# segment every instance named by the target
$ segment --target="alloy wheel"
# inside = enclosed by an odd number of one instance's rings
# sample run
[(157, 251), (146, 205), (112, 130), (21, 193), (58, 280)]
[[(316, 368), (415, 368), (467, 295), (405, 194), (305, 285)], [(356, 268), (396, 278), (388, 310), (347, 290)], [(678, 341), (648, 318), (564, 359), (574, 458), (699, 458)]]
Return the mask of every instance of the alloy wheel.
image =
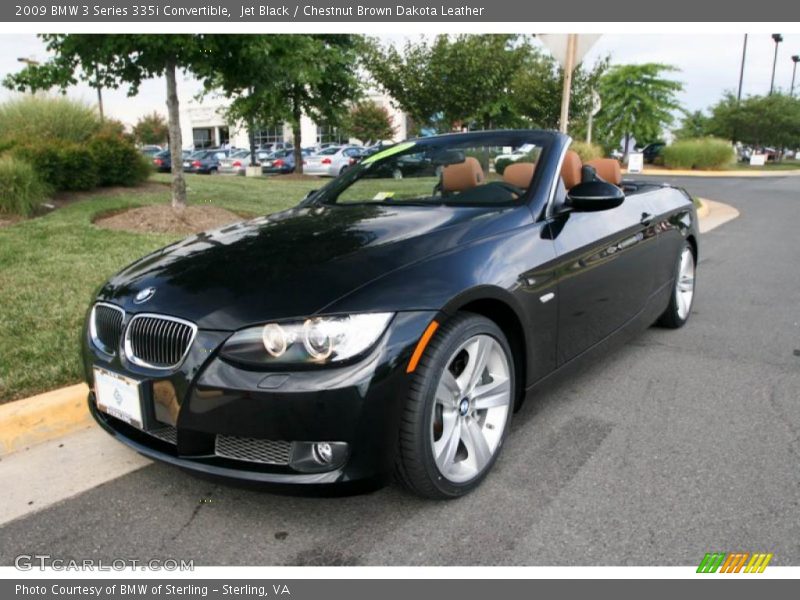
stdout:
[(460, 483), (472, 480), (483, 472), (500, 446), (511, 406), (512, 391), (511, 372), (509, 358), (500, 343), (491, 336), (482, 334), (467, 339), (451, 356), (436, 388), (431, 431), (432, 448), (436, 465), (441, 475), (451, 482)]
[(690, 248), (686, 247), (682, 251), (675, 290), (675, 297), (678, 317), (682, 320), (687, 319), (691, 308), (694, 293), (695, 275), (695, 263), (693, 254)]

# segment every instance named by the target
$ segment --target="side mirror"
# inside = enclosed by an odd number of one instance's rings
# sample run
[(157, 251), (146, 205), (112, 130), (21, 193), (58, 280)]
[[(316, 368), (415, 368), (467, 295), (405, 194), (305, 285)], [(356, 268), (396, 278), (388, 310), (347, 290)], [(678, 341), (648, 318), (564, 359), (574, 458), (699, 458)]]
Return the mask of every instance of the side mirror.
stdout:
[(624, 192), (618, 187), (612, 184), (602, 181), (592, 181), (581, 183), (570, 189), (566, 197), (566, 205), (570, 207), (573, 211), (588, 212), (606, 210), (620, 206), (625, 198)]

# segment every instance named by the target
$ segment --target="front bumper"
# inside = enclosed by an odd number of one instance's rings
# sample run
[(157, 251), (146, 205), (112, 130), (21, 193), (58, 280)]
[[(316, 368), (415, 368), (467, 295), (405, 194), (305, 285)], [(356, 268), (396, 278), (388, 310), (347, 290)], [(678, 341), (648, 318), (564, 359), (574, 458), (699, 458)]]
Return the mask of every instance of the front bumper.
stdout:
[[(230, 333), (199, 330), (189, 355), (178, 369), (164, 376), (129, 363), (122, 357), (106, 358), (86, 339), (84, 345), (84, 363), (91, 390), (94, 365), (142, 382), (144, 429), (138, 429), (98, 410), (92, 390), (89, 395), (89, 408), (97, 422), (117, 439), (146, 456), (201, 474), (263, 485), (321, 488), (325, 487), (383, 483), (391, 473), (399, 419), (410, 376), (404, 372), (417, 341), (435, 313), (424, 311), (398, 313), (375, 348), (359, 361), (342, 367), (295, 371), (255, 371), (242, 369), (218, 358), (217, 351)], [(271, 462), (243, 460), (219, 452), (220, 440), (246, 440), (250, 443), (291, 443), (291, 459)], [(346, 458), (327, 468), (323, 466), (310, 470), (294, 457), (296, 449), (315, 442), (346, 443)]]

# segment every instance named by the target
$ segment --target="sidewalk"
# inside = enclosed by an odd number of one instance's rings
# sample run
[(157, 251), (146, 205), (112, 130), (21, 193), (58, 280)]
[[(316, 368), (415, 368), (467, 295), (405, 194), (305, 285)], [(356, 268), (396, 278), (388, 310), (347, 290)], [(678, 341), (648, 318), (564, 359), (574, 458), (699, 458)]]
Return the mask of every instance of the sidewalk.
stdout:
[[(800, 169), (774, 170), (712, 170), (669, 169), (661, 167), (647, 166), (641, 173), (631, 174), (634, 175), (657, 176), (672, 177), (707, 177), (711, 178), (750, 177), (773, 177), (800, 176)], [(627, 176), (627, 169), (623, 168), (622, 173)]]

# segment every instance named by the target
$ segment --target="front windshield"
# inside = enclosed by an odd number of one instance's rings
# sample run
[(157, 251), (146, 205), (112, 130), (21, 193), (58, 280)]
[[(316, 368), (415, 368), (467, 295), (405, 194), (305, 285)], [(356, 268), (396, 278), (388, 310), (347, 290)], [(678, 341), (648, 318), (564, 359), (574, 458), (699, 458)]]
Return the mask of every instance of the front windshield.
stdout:
[(552, 140), (552, 134), (541, 132), (489, 132), (477, 134), (458, 134), (403, 142), (361, 159), (359, 163), (318, 193), (317, 201), (339, 205), (372, 203), (401, 204), (451, 204), (504, 205), (522, 201), (535, 180), (536, 164)]

